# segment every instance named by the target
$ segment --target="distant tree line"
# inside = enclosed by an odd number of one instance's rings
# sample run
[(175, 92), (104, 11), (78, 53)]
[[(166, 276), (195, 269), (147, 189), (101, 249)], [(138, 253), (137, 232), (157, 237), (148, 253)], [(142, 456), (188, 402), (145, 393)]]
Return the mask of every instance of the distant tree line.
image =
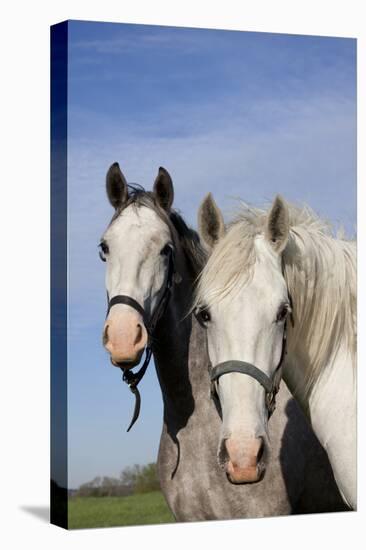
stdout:
[(130, 467), (126, 467), (121, 473), (119, 478), (104, 476), (97, 476), (92, 481), (82, 484), (73, 496), (87, 497), (92, 496), (96, 497), (125, 496), (138, 493), (143, 493), (160, 490), (160, 486), (157, 474), (157, 468), (156, 463), (150, 463), (144, 466), (136, 465)]

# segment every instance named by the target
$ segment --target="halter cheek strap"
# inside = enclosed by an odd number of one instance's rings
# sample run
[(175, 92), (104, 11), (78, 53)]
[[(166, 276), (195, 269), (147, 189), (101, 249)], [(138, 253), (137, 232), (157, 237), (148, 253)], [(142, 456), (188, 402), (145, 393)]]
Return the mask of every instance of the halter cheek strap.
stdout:
[(148, 333), (148, 343), (146, 347), (144, 363), (139, 370), (135, 373), (130, 369), (125, 369), (121, 366), (122, 376), (122, 380), (127, 383), (131, 391), (135, 397), (135, 404), (132, 419), (128, 428), (127, 433), (137, 420), (139, 416), (141, 405), (141, 397), (137, 387), (144, 375), (146, 371), (152, 356), (152, 336), (158, 321), (165, 312), (170, 297), (174, 271), (174, 266), (173, 249), (169, 248), (168, 265), (166, 280), (164, 284), (164, 290), (155, 310), (150, 319), (148, 317), (143, 307), (133, 298), (127, 295), (117, 295), (110, 299), (107, 292), (108, 307), (107, 308), (107, 316), (113, 306), (120, 304), (127, 305), (136, 310), (142, 316), (145, 327)]

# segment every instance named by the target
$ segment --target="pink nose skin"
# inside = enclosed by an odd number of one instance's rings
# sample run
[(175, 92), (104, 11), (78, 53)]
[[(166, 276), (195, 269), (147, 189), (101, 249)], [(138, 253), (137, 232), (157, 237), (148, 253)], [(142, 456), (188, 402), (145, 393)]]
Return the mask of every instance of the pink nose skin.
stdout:
[(146, 329), (141, 319), (134, 313), (130, 313), (118, 314), (108, 317), (105, 323), (103, 334), (103, 343), (105, 348), (110, 354), (112, 363), (116, 366), (128, 368), (137, 365), (147, 344), (148, 337)]
[(228, 456), (228, 460), (226, 466), (226, 471), (230, 481), (237, 484), (244, 483), (252, 483), (260, 480), (264, 471), (264, 465), (261, 461), (264, 448), (264, 440), (260, 437), (241, 440), (230, 438), (225, 441), (225, 445)]

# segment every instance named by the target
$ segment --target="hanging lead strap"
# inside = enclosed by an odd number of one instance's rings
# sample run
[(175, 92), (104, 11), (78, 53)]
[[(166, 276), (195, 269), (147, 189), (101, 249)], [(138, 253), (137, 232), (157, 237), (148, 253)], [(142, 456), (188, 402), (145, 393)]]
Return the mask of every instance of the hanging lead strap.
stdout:
[(137, 420), (139, 416), (141, 404), (141, 397), (139, 391), (137, 387), (139, 383), (143, 377), (146, 371), (152, 355), (152, 351), (150, 347), (146, 347), (146, 354), (144, 362), (141, 368), (137, 373), (133, 373), (132, 371), (121, 368), (123, 381), (127, 383), (131, 392), (135, 395), (135, 404), (132, 419), (128, 428), (127, 429), (128, 433)]

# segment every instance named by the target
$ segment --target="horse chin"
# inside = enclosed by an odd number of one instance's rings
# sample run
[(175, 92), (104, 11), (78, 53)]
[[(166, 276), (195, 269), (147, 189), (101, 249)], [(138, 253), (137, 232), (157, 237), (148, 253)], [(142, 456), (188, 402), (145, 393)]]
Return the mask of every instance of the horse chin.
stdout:
[(233, 468), (231, 463), (229, 461), (226, 467), (226, 475), (229, 482), (236, 485), (257, 483), (263, 479), (265, 474), (265, 465), (261, 462), (254, 467), (242, 468)]
[(110, 357), (110, 360), (113, 366), (127, 370), (131, 369), (137, 366), (141, 361), (142, 356), (144, 352), (144, 348), (143, 350), (139, 351), (135, 358), (130, 359), (128, 358), (118, 361), (114, 360), (113, 357)]

